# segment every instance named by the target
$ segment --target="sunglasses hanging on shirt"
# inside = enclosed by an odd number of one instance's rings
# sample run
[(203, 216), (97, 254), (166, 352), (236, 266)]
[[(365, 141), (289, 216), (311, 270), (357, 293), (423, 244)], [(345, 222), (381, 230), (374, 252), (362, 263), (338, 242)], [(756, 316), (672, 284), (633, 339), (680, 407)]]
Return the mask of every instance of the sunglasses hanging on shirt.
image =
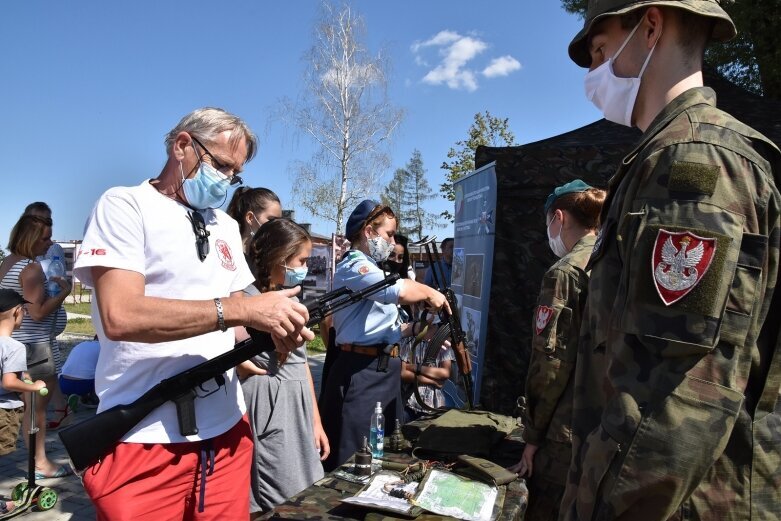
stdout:
[(196, 248), (198, 256), (201, 262), (205, 260), (210, 250), (208, 238), (210, 233), (207, 229), (202, 215), (196, 211), (188, 213), (188, 219), (190, 220), (196, 239)]

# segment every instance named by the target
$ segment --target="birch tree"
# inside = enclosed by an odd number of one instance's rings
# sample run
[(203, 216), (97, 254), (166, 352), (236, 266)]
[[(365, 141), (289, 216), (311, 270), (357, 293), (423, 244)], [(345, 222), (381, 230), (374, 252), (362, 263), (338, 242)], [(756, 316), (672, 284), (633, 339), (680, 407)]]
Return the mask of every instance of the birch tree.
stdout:
[(387, 96), (387, 62), (381, 52), (373, 56), (364, 43), (366, 34), (364, 20), (346, 4), (338, 7), (325, 1), (313, 33), (314, 43), (305, 56), (304, 88), (298, 103), (284, 102), (282, 116), (316, 144), (316, 150), (310, 160), (297, 162), (292, 173), (294, 200), (314, 216), (334, 222), (337, 232), (342, 232), (345, 211), (349, 212), (360, 200), (377, 191), (378, 181), (389, 165), (387, 146), (404, 113), (392, 105)]

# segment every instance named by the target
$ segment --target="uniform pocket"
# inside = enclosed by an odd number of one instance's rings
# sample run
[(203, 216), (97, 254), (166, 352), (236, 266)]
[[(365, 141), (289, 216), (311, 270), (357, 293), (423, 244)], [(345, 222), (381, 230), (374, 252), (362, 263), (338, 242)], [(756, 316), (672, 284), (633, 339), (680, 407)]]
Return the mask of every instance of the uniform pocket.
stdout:
[[(623, 332), (649, 338), (649, 346), (658, 345), (660, 356), (685, 356), (710, 352), (719, 340), (728, 297), (737, 264), (744, 220), (742, 216), (712, 205), (694, 201), (657, 200), (645, 202), (640, 212), (642, 216), (634, 234), (626, 237), (628, 249), (625, 261), (626, 265), (621, 286), (624, 298), (617, 298), (615, 312), (618, 317), (618, 329)], [(711, 244), (713, 249), (712, 255), (703, 257), (700, 244)], [(670, 287), (680, 288), (677, 293), (668, 291)], [(706, 259), (695, 265), (697, 259)]]
[(759, 292), (762, 281), (762, 269), (768, 246), (768, 239), (765, 235), (745, 234), (740, 244), (740, 250), (736, 268), (727, 302), (721, 334), (721, 339), (728, 343), (739, 346), (746, 345), (747, 338), (757, 303), (760, 297)]
[(683, 380), (659, 406), (646, 412), (630, 444), (611, 491), (604, 498), (614, 516), (624, 515), (628, 519), (640, 518), (667, 519), (691, 493), (714, 462), (725, 449), (742, 403), (742, 394), (734, 390), (685, 375)]
[(609, 484), (609, 472), (611, 468), (616, 466), (621, 447), (619, 443), (609, 435), (601, 425), (587, 437), (581, 450), (588, 453), (589, 457), (582, 465), (580, 482), (577, 491), (576, 508), (578, 515), (578, 519), (588, 520), (593, 519), (593, 514), (602, 503), (601, 498), (608, 492)]

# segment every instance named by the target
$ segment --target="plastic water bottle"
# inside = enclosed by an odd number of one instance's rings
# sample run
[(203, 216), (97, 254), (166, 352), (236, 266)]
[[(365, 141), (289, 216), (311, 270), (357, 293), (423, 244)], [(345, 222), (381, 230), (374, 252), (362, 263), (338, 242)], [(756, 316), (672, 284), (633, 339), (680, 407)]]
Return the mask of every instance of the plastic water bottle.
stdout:
[(370, 435), (369, 440), (373, 459), (374, 458), (382, 458), (384, 454), (384, 415), (383, 415), (381, 402), (377, 402), (374, 413), (372, 414), (370, 428)]
[(46, 276), (47, 280), (46, 285), (46, 293), (49, 298), (57, 295), (61, 290), (61, 286), (51, 279), (54, 277), (60, 277), (64, 278), (66, 273), (64, 263), (61, 261), (59, 256), (53, 256), (46, 270)]

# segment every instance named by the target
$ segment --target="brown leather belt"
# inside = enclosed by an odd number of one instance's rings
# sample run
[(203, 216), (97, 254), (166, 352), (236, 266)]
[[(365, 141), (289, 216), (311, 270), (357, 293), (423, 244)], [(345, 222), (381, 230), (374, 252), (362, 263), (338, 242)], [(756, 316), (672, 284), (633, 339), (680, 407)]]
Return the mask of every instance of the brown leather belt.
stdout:
[[(362, 346), (351, 344), (340, 344), (339, 347), (341, 351), (350, 352), (367, 356), (377, 357), (385, 352), (386, 345), (378, 344), (366, 346)], [(395, 358), (399, 356), (399, 350), (398, 345), (394, 345), (388, 355)]]

